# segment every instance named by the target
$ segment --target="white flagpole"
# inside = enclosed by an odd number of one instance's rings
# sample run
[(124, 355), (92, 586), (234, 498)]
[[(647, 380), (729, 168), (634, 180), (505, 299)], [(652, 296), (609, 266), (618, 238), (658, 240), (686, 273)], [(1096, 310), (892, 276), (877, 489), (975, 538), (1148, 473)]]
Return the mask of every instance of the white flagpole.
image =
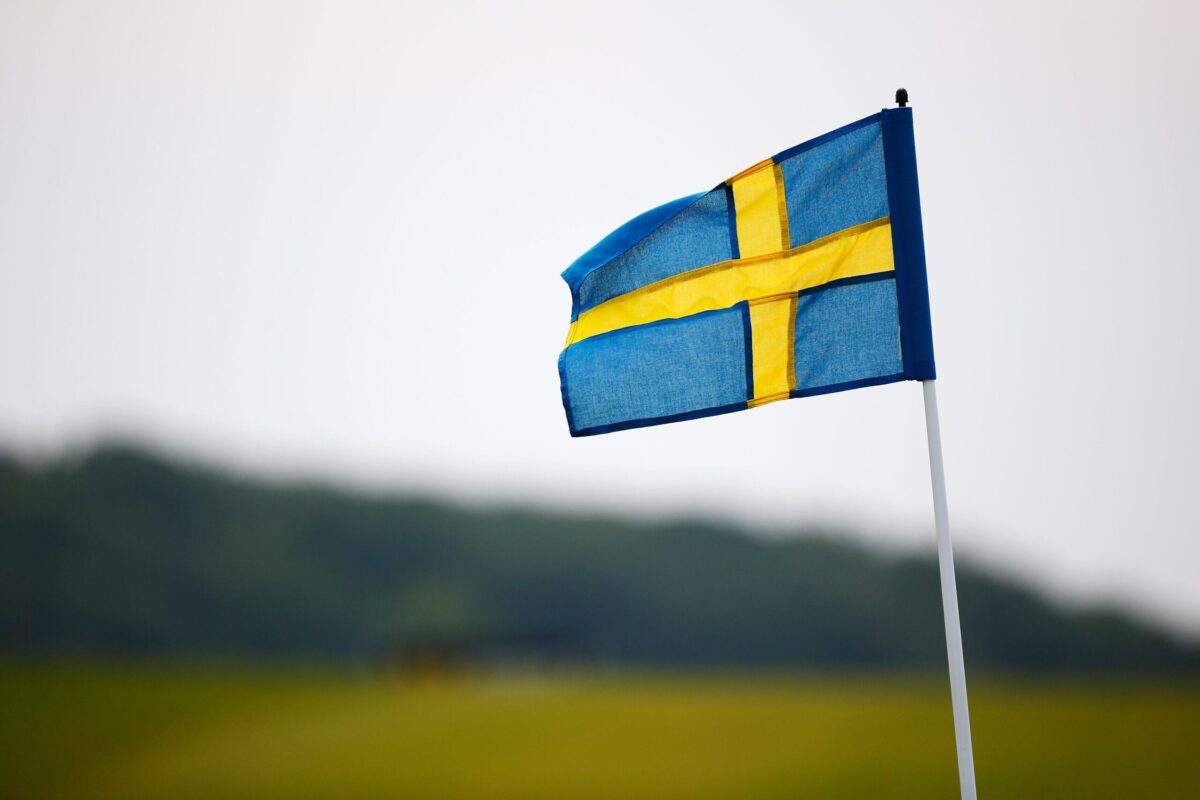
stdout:
[(964, 800), (976, 800), (976, 791), (965, 674), (965, 670), (949, 522), (935, 380), (922, 381), (933, 497), (937, 546), (952, 699), (952, 705), (961, 795)]

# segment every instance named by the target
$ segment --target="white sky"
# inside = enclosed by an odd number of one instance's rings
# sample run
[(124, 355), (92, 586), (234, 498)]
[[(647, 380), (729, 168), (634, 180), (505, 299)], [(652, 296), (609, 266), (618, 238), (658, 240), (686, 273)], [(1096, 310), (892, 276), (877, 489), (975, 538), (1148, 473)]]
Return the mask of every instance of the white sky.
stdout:
[(133, 432), (269, 474), (313, 473), (375, 486), (426, 486), (461, 497), (530, 499), (562, 507), (700, 511), (785, 525), (814, 519), (861, 526), (886, 545), (933, 546), (920, 388), (911, 383), (771, 405), (748, 413), (580, 440), (568, 439), (554, 364), (570, 317), (569, 293), (557, 273), (613, 227), (666, 200), (706, 188), (769, 154), (887, 106), (897, 85), (909, 88), (915, 112), (950, 498), (958, 551), (1031, 578), (1065, 598), (1117, 597), (1200, 632), (1200, 434), (1197, 418), (1200, 264), (1192, 231), (1200, 218), (1200, 14), (1195, 3), (821, 3), (548, 4), (538, 7), (379, 3), (5, 3), (0, 4), (0, 441), (37, 452), (82, 443), (111, 430)]

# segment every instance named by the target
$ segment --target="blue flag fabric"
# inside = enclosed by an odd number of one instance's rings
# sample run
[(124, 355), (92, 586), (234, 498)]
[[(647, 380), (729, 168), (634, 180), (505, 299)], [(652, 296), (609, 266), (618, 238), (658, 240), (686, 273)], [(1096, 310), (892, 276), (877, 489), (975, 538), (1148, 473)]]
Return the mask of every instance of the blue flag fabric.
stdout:
[(571, 435), (582, 436), (738, 411), (778, 400), (935, 376), (911, 108), (887, 109), (764, 160), (710, 190), (668, 203), (627, 222), (578, 259), (562, 274), (572, 292), (571, 326), (559, 363), (562, 396)]

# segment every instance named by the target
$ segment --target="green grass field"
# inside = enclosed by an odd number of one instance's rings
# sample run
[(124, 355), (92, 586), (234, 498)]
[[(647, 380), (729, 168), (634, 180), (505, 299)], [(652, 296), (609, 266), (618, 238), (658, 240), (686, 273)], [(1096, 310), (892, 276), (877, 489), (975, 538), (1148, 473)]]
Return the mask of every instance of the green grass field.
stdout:
[[(461, 679), (433, 684), (391, 678), (244, 669), (6, 666), (0, 672), (0, 797), (107, 798), (343, 797), (348, 798), (951, 798), (957, 790), (947, 688), (938, 679), (897, 676), (676, 675)], [(1200, 684), (976, 679), (971, 698), (981, 796), (1035, 798), (1200, 798)]]

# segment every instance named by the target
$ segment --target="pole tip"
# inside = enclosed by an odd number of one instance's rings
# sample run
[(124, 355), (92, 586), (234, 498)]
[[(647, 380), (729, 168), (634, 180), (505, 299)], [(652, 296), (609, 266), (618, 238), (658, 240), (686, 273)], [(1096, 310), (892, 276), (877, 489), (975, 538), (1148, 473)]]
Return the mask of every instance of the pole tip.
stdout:
[(898, 88), (895, 93), (895, 100), (898, 106), (902, 108), (907, 106), (908, 100), (908, 91), (904, 88)]

